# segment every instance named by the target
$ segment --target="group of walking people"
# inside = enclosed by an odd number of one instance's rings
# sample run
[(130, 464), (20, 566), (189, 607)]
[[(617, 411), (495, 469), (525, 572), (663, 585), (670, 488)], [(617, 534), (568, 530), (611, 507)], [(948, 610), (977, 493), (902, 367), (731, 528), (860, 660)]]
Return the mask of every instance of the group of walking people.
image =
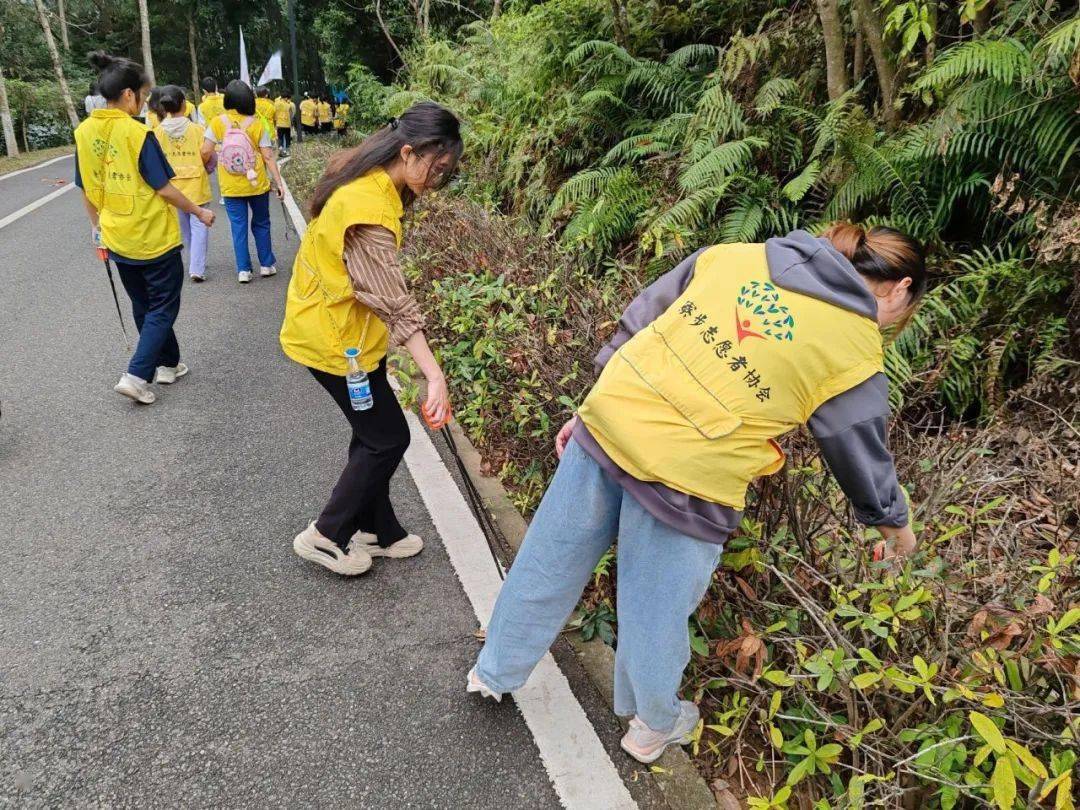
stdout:
[(346, 99), (332, 101), (328, 98), (320, 95), (314, 97), (306, 93), (300, 104), (300, 121), (304, 134), (329, 133), (333, 132), (343, 136), (347, 133), (350, 104)]
[[(615, 711), (632, 719), (621, 746), (640, 762), (654, 762), (669, 745), (687, 742), (699, 721), (697, 706), (678, 697), (682, 675), (690, 657), (687, 621), (712, 581), (724, 544), (740, 523), (749, 483), (783, 468), (784, 454), (777, 440), (798, 426), (806, 424), (859, 519), (884, 538), (874, 552), (879, 560), (911, 554), (915, 546), (908, 505), (887, 446), (888, 395), (881, 330), (902, 324), (927, 287), (924, 250), (916, 240), (891, 228), (837, 223), (817, 236), (800, 230), (756, 244), (723, 244), (699, 249), (640, 293), (625, 310), (614, 335), (595, 357), (599, 377), (575, 414), (554, 437), (559, 464), (498, 597), (478, 660), (465, 677), (467, 691), (497, 699), (520, 688), (564, 626), (603, 553), (618, 540), (618, 643), (615, 661)], [(424, 335), (424, 317), (401, 271), (402, 218), (419, 197), (446, 184), (464, 150), (455, 114), (433, 102), (420, 102), (330, 160), (312, 196), (308, 227), (294, 262), (280, 335), (284, 354), (307, 369), (349, 422), (348, 460), (320, 514), (293, 539), (296, 554), (341, 576), (362, 575), (376, 558), (405, 559), (422, 551), (424, 541), (400, 523), (390, 496), (390, 482), (410, 442), (408, 423), (387, 378), (387, 353), (392, 344), (405, 347), (428, 380), (424, 414), (436, 425), (451, 417), (447, 380)], [(126, 281), (142, 333), (159, 327), (139, 315), (136, 276), (159, 275), (160, 248), (179, 244), (169, 204), (209, 226), (214, 216), (171, 185), (165, 164), (141, 157), (153, 140), (130, 117), (144, 88), (130, 62), (102, 61), (106, 108), (76, 139), (88, 210), (109, 249), (124, 257)], [(177, 373), (181, 365), (170, 327), (169, 336), (137, 351), (129, 374)], [(228, 114), (205, 138), (207, 159), (235, 126), (248, 132), (249, 99), (230, 83), (224, 101)], [(370, 383), (370, 408), (350, 396), (350, 379), (365, 371)], [(98, 164), (115, 149), (125, 151), (118, 169)], [(245, 181), (230, 175), (227, 194)], [(181, 103), (170, 95), (166, 112)]]

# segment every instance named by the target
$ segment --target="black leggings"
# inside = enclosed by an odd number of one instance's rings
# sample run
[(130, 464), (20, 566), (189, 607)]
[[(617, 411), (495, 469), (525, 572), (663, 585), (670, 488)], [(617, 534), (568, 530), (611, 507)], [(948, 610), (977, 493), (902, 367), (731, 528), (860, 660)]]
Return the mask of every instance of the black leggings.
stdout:
[(277, 127), (278, 139), (280, 147), (287, 150), (290, 146), (291, 142), (291, 127)]
[(398, 521), (390, 500), (390, 480), (401, 461), (410, 442), (409, 428), (397, 399), (387, 379), (385, 358), (376, 370), (369, 374), (374, 407), (364, 411), (352, 410), (344, 377), (309, 368), (315, 378), (333, 398), (350, 423), (352, 431), (347, 463), (316, 523), (319, 532), (345, 549), (354, 533), (359, 530), (375, 534), (380, 546), (386, 547), (408, 535)]

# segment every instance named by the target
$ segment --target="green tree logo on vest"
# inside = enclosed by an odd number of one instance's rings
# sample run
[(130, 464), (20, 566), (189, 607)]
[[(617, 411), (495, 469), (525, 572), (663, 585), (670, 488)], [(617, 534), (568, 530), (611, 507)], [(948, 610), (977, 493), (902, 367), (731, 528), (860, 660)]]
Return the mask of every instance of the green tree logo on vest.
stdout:
[(747, 285), (742, 286), (737, 297), (736, 315), (736, 325), (737, 339), (740, 344), (747, 338), (773, 339), (780, 342), (793, 340), (794, 320), (787, 307), (780, 304), (780, 294), (775, 285), (769, 282), (750, 281)]

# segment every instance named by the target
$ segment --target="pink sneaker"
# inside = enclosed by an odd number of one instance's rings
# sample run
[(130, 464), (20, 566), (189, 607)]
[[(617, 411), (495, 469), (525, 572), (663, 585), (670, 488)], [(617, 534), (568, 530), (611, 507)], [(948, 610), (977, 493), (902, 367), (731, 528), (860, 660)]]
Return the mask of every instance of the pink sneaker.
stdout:
[(636, 716), (630, 722), (630, 728), (621, 741), (621, 748), (639, 762), (646, 764), (656, 762), (670, 744), (687, 744), (700, 719), (700, 714), (695, 704), (689, 701), (680, 701), (680, 714), (673, 729), (668, 732), (654, 731)]

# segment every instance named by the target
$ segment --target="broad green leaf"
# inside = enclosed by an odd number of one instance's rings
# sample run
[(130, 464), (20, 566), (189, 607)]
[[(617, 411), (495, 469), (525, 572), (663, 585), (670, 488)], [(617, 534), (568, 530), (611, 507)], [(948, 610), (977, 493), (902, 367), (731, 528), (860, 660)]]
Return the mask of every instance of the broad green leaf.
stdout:
[(783, 687), (791, 686), (795, 683), (794, 679), (787, 673), (781, 670), (771, 670), (761, 675), (765, 680), (775, 685)]
[(969, 711), (969, 720), (978, 734), (993, 750), (997, 754), (1003, 754), (1006, 750), (1005, 740), (999, 729), (989, 717), (977, 711)]
[(775, 748), (780, 750), (784, 743), (784, 739), (780, 730), (774, 725), (770, 725), (769, 728), (770, 741)]
[(1024, 766), (1034, 774), (1041, 779), (1046, 779), (1048, 775), (1046, 768), (1036, 756), (1027, 748), (1018, 742), (1010, 739), (1006, 739), (1006, 744)]
[(770, 705), (768, 715), (769, 719), (775, 716), (781, 706), (782, 695), (780, 691), (778, 690), (773, 692), (770, 701)]
[(993, 790), (993, 801), (1000, 810), (1012, 810), (1016, 797), (1016, 783), (1012, 765), (1006, 757), (998, 757), (990, 783)]
[(1056, 631), (1059, 633), (1064, 630), (1080, 621), (1080, 608), (1073, 608), (1065, 613), (1056, 623)]
[(858, 690), (863, 690), (876, 683), (882, 679), (882, 673), (876, 672), (866, 672), (856, 676), (852, 679), (852, 683)]

